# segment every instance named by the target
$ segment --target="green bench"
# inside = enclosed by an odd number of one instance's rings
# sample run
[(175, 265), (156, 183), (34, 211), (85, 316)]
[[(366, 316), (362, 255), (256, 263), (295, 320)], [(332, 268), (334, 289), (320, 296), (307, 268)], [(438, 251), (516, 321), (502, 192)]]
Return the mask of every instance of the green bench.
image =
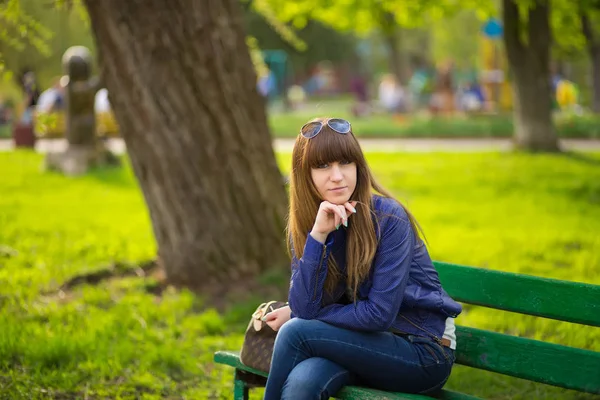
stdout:
[[(436, 262), (436, 266), (445, 289), (456, 300), (464, 303), (586, 325), (600, 327), (600, 286), (580, 283), (555, 280)], [(457, 337), (456, 362), (459, 364), (587, 393), (600, 394), (600, 352), (569, 347), (536, 340), (462, 326), (457, 326)], [(214, 356), (215, 362), (233, 367), (235, 371), (234, 382), (234, 400), (248, 399), (249, 388), (265, 386), (267, 374), (244, 366), (239, 360), (239, 351), (217, 351)], [(429, 396), (384, 392), (367, 388), (350, 386), (345, 388), (336, 396), (340, 399), (395, 399), (426, 400)], [(467, 394), (445, 390), (436, 398), (448, 400), (477, 399)]]

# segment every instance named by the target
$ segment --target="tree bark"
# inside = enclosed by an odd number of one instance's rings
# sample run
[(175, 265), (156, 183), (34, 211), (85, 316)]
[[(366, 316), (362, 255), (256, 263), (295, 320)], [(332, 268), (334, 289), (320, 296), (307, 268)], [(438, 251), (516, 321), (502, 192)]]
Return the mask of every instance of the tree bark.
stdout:
[(394, 74), (398, 82), (404, 86), (408, 83), (408, 62), (402, 50), (402, 34), (401, 29), (396, 21), (394, 14), (389, 12), (383, 12), (381, 23), (383, 38), (389, 53), (389, 64), (392, 74)]
[(585, 11), (581, 11), (581, 16), (582, 30), (586, 39), (587, 48), (592, 66), (592, 90), (593, 94), (592, 101), (592, 111), (595, 113), (600, 113), (600, 38), (596, 37), (596, 36), (589, 18), (585, 13)]
[(590, 55), (592, 66), (592, 84), (593, 92), (592, 109), (595, 114), (600, 114), (600, 45), (599, 45), (590, 50)]
[(262, 99), (256, 90), (256, 78), (246, 44), (239, 2), (235, 0), (85, 0), (98, 50), (101, 73), (135, 172), (147, 203), (158, 248), (158, 256), (169, 283), (201, 290), (245, 281), (272, 267), (281, 267), (289, 263), (285, 252), (284, 221), (287, 202), (285, 188), (274, 156)]
[(559, 151), (558, 139), (552, 118), (550, 66), (550, 51), (551, 33), (549, 21), (550, 7), (548, 0), (537, 0), (533, 8), (529, 10), (527, 26), (520, 20), (518, 7), (514, 0), (503, 0), (504, 40), (510, 67), (513, 75), (514, 109), (514, 140), (517, 148), (529, 151)]

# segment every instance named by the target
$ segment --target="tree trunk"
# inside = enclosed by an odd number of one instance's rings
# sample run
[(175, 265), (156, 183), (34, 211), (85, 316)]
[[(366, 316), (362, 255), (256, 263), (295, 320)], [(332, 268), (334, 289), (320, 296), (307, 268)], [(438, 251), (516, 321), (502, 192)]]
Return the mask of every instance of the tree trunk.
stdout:
[(384, 35), (384, 39), (389, 52), (389, 66), (391, 73), (395, 76), (397, 80), (400, 84), (405, 85), (406, 83), (401, 51), (400, 51), (397, 39), (397, 34), (394, 32)]
[(514, 0), (503, 0), (504, 40), (510, 67), (513, 75), (514, 109), (514, 140), (517, 148), (530, 151), (559, 151), (558, 139), (552, 118), (550, 66), (550, 48), (551, 34), (549, 20), (550, 6), (547, 0), (537, 0), (533, 8), (529, 10), (526, 31), (520, 32), (526, 27), (520, 22), (518, 7)]
[(402, 32), (393, 14), (389, 12), (384, 12), (381, 23), (382, 25), (382, 34), (389, 53), (389, 64), (392, 75), (394, 74), (398, 82), (404, 86), (408, 83), (408, 62), (402, 51)]
[(592, 64), (592, 84), (593, 94), (592, 105), (592, 109), (594, 113), (600, 114), (600, 44), (599, 44), (590, 50), (590, 56)]
[(589, 18), (582, 10), (581, 17), (582, 29), (585, 37), (589, 56), (591, 61), (592, 67), (592, 109), (594, 113), (600, 113), (600, 38), (596, 37), (596, 36)]
[(85, 0), (98, 50), (101, 73), (135, 172), (148, 205), (158, 249), (158, 257), (170, 283), (199, 290), (246, 281), (273, 266), (281, 267), (289, 262), (285, 252), (284, 223), (287, 202), (285, 188), (274, 156), (262, 99), (256, 90), (256, 78), (245, 41), (239, 2), (235, 0)]

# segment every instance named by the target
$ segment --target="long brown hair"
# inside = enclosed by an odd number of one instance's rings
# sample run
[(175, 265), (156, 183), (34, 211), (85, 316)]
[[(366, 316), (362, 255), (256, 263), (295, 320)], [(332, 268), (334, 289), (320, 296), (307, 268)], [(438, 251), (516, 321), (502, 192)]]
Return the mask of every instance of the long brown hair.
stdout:
[[(295, 142), (292, 155), (292, 166), (290, 180), (290, 198), (287, 231), (289, 239), (288, 248), (290, 254), (294, 253), (298, 260), (302, 257), (306, 239), (314, 223), (319, 206), (322, 200), (312, 180), (311, 169), (323, 164), (339, 161), (347, 161), (356, 163), (357, 173), (356, 188), (350, 199), (357, 202), (357, 212), (349, 220), (346, 244), (347, 286), (352, 288), (355, 300), (359, 284), (368, 276), (378, 245), (377, 241), (379, 226), (374, 226), (373, 219), (372, 193), (374, 192), (397, 201), (391, 194), (376, 182), (369, 168), (359, 143), (351, 130), (348, 134), (340, 134), (330, 129), (326, 123), (327, 118), (318, 118), (314, 120), (324, 123), (321, 131), (315, 138), (307, 139), (299, 134)], [(333, 257), (329, 257), (325, 290), (331, 294), (341, 278), (341, 273)], [(417, 240), (421, 239), (421, 230), (413, 215), (399, 202), (406, 212)]]

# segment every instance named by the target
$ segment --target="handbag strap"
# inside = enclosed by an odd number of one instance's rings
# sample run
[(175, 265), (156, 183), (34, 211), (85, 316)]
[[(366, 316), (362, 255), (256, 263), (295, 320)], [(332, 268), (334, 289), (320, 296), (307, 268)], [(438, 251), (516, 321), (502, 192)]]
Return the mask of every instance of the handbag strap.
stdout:
[[(266, 303), (262, 303), (252, 315), (252, 318), (260, 320), (267, 312), (268, 308), (272, 305), (278, 302), (279, 301), (270, 301)], [(287, 305), (287, 301), (285, 304)]]

